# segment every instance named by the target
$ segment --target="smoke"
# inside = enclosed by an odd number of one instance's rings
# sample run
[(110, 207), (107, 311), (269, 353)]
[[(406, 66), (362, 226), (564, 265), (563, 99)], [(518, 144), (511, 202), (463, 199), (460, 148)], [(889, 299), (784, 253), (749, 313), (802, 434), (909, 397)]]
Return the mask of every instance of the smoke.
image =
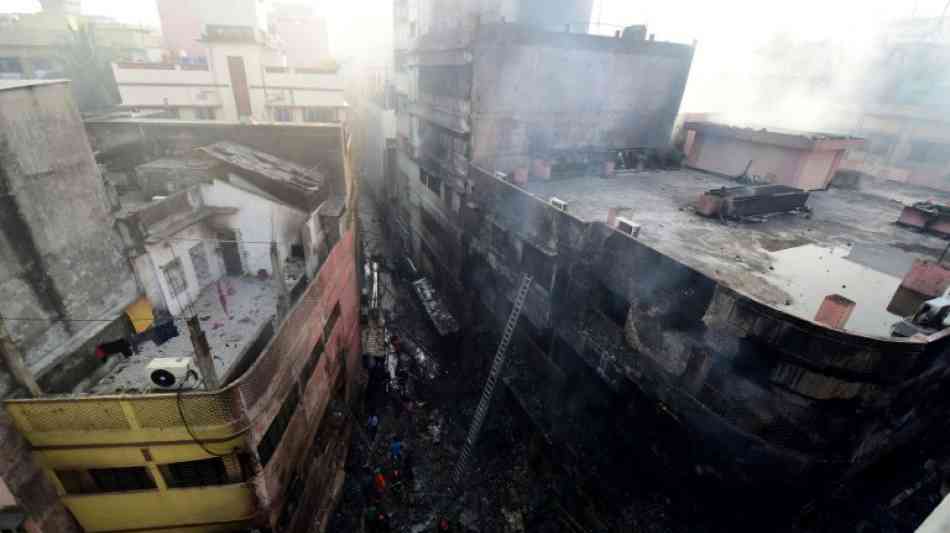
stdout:
[[(632, 3), (619, 0), (595, 0), (594, 21), (618, 24), (647, 24), (658, 40), (698, 43), (684, 100), (682, 112), (716, 114), (715, 119), (735, 123), (815, 131), (850, 132), (859, 128), (857, 115), (864, 104), (883, 102), (901, 103), (900, 97), (920, 96), (918, 89), (894, 89), (921, 71), (943, 75), (949, 62), (920, 59), (930, 51), (908, 52), (908, 59), (903, 58), (908, 40), (950, 43), (950, 20), (941, 25), (940, 18), (948, 4), (946, 0), (913, 0), (905, 3), (888, 0), (843, 0), (836, 2), (801, 0), (794, 2), (755, 2), (736, 0), (703, 3), (675, 0), (664, 2)], [(940, 88), (944, 80), (930, 80), (931, 87)], [(923, 99), (924, 106), (944, 104)]]
[(877, 90), (880, 84), (873, 79), (887, 49), (886, 42), (875, 36), (876, 32), (843, 40), (832, 38), (809, 40), (788, 32), (774, 33), (764, 44), (725, 51), (714, 44), (706, 49), (698, 48), (685, 98), (683, 111), (714, 112), (716, 120), (733, 124), (812, 131), (849, 132), (856, 128), (861, 106), (878, 99)]

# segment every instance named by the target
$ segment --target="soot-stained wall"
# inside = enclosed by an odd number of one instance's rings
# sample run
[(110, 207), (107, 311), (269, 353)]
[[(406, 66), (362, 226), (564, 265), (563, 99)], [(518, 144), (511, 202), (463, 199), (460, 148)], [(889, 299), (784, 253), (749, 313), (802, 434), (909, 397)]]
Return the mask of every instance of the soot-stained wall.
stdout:
[(511, 24), (487, 24), (479, 27), (474, 46), (472, 159), (476, 164), (505, 171), (557, 150), (598, 149), (634, 147), (663, 147), (668, 145), (692, 61), (693, 49), (690, 45), (623, 39), (581, 34), (545, 32), (531, 27)]
[(69, 319), (114, 318), (136, 298), (138, 292), (134, 278), (113, 229), (113, 219), (95, 161), (86, 138), (80, 116), (73, 103), (67, 82), (21, 87), (0, 91), (0, 301), (4, 302), (3, 314), (9, 318), (33, 318), (37, 321), (9, 320), (7, 327), (25, 354), (28, 365), (39, 371), (52, 366), (65, 343), (103, 325)]

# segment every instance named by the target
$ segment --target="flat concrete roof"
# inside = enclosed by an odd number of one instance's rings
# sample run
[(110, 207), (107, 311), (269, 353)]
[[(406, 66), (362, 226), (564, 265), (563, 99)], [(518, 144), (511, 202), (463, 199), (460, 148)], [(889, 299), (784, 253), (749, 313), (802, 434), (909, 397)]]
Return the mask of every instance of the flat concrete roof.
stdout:
[(273, 318), (276, 309), (277, 295), (272, 281), (246, 276), (227, 276), (220, 280), (224, 289), (227, 313), (222, 306), (216, 282), (207, 286), (196, 301), (188, 307), (188, 312), (174, 318), (180, 334), (159, 346), (149, 339), (139, 346), (138, 352), (127, 358), (120, 354), (110, 356), (119, 360), (117, 366), (86, 392), (95, 394), (142, 393), (157, 391), (150, 382), (145, 370), (151, 359), (165, 357), (194, 357), (194, 351), (185, 321), (192, 312), (199, 317), (210, 347), (218, 377), (222, 378), (253, 343), (262, 327)]
[(802, 149), (845, 149), (862, 145), (865, 139), (848, 135), (794, 130), (767, 126), (752, 125), (744, 126), (734, 125), (710, 121), (688, 121), (684, 123), (684, 129), (715, 135), (725, 136), (754, 143), (776, 145)]
[(568, 213), (585, 221), (606, 221), (608, 207), (628, 208), (618, 215), (641, 225), (638, 240), (688, 266), (756, 300), (812, 321), (824, 296), (837, 293), (858, 303), (844, 330), (867, 336), (890, 337), (890, 326), (901, 318), (885, 310), (915, 258), (937, 260), (948, 243), (936, 237), (911, 231), (894, 224), (904, 205), (924, 200), (950, 201), (950, 194), (888, 182), (866, 183), (860, 191), (837, 189), (811, 192), (808, 204), (811, 214), (776, 214), (760, 222), (723, 222), (695, 214), (691, 204), (706, 190), (737, 185), (734, 181), (693, 170), (640, 172), (607, 179), (592, 177), (530, 182), (525, 189), (546, 201), (553, 196), (569, 203)]
[(44, 85), (61, 84), (69, 83), (70, 79), (20, 79), (18, 80), (0, 80), (0, 91)]

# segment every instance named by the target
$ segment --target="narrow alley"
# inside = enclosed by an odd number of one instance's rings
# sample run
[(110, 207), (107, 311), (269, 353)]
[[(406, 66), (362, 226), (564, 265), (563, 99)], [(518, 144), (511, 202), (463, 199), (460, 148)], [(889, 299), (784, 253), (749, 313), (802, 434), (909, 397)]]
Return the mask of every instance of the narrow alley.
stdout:
[[(387, 365), (371, 368), (364, 412), (359, 414), (361, 430), (352, 439), (343, 498), (327, 531), (587, 531), (556, 501), (554, 479), (536, 475), (530, 447), (537, 444), (524, 423), (519, 423), (510, 412), (503, 388), (499, 388), (458, 500), (453, 496), (452, 475), (488, 371), (454, 357), (456, 342), (478, 342), (485, 354), (484, 363), (489, 362), (495, 347), (488, 336), (470, 332), (461, 339), (439, 337), (410, 285), (418, 276), (387, 234), (375, 206), (368, 198), (360, 204), (360, 220), (366, 259), (379, 262), (380, 309), (390, 341)], [(370, 428), (370, 417), (378, 416), (378, 432)]]

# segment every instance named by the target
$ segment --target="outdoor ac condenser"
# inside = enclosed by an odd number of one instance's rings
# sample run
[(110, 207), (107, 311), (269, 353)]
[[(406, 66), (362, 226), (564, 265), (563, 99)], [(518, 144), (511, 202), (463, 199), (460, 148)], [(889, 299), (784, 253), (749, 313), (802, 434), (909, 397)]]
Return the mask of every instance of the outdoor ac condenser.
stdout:
[(556, 208), (563, 211), (567, 212), (569, 203), (556, 197), (552, 197), (549, 199), (549, 203)]
[[(156, 358), (149, 362), (146, 368), (146, 373), (152, 385), (160, 389), (169, 390), (181, 390), (186, 387), (191, 388), (195, 387), (199, 381), (198, 373), (193, 364), (193, 359), (189, 357), (176, 357), (174, 358)], [(194, 372), (194, 376), (189, 379), (188, 374)]]

